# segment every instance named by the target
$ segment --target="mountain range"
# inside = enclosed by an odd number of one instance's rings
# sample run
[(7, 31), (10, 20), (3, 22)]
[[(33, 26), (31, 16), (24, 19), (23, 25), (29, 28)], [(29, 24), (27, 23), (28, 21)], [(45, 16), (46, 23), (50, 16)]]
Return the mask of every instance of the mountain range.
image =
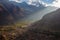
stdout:
[[(6, 24), (7, 25), (7, 24), (15, 24), (15, 22), (19, 21), (18, 22), (24, 22), (24, 21), (29, 21), (31, 23), (40, 20), (46, 14), (50, 13), (50, 12), (55, 11), (57, 9), (56, 7), (50, 7), (49, 5), (48, 7), (43, 6), (42, 4), (39, 3), (38, 2), (39, 6), (37, 7), (33, 5), (30, 5), (25, 2), (19, 3), (13, 1), (3, 0), (0, 1), (0, 11), (1, 13), (0, 14), (1, 14), (1, 17), (0, 18), (1, 18), (0, 23), (1, 25)], [(2, 12), (4, 13), (2, 14)], [(3, 10), (5, 10), (3, 11)], [(7, 15), (7, 14), (9, 14)], [(2, 19), (2, 18), (4, 18)], [(9, 19), (9, 18), (11, 18)], [(21, 21), (21, 20), (23, 20)], [(1, 11), (2, 10), (2, 11)], [(3, 16), (4, 15), (4, 16)], [(9, 16), (8, 16), (9, 15)], [(3, 20), (4, 19), (4, 20)], [(6, 20), (6, 21), (5, 20)], [(2, 24), (1, 23), (2, 23)]]
[[(1, 14), (1, 20), (0, 20), (0, 25), (2, 23), (2, 26), (3, 24), (9, 24), (12, 23), (11, 20), (15, 21), (13, 23), (15, 23), (17, 20), (23, 19), (25, 17), (29, 15), (31, 15), (39, 10), (41, 10), (45, 8), (41, 3), (39, 7), (37, 7), (32, 5), (29, 5), (26, 2), (18, 3), (13, 1), (3, 0), (0, 1), (0, 9), (2, 9), (0, 10), (1, 13), (0, 14)], [(7, 14), (11, 15), (8, 17), (8, 15)], [(6, 19), (8, 17), (9, 20)], [(7, 23), (5, 22), (8, 21)], [(10, 17), (11, 19), (9, 19)], [(4, 21), (3, 19), (5, 19)], [(10, 23), (9, 23), (10, 20)], [(2, 13), (3, 12), (3, 14)], [(2, 11), (1, 10), (2, 10)], [(3, 10), (4, 10), (4, 11)], [(4, 16), (3, 15), (4, 15)], [(3, 18), (3, 19), (2, 18)], [(6, 21), (5, 21), (6, 20)]]

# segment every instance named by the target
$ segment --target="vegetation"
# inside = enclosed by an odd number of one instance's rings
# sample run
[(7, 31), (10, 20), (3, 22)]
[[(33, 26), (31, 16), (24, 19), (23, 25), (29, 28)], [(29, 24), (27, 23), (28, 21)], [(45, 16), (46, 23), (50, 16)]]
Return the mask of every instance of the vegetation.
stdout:
[(18, 25), (9, 25), (7, 26), (1, 26), (0, 29), (0, 40), (15, 40), (15, 39), (18, 35), (22, 35), (26, 30), (27, 32), (27, 27), (22, 27), (22, 25), (16, 26)]

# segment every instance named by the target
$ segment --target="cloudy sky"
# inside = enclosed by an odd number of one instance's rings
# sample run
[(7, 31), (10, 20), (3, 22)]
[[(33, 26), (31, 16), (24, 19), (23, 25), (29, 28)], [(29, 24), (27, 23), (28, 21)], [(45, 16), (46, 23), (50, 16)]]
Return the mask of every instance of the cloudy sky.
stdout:
[(33, 2), (41, 2), (43, 5), (48, 6), (52, 6), (59, 7), (60, 9), (60, 0), (13, 0), (11, 1), (15, 1), (19, 3), (24, 1), (27, 2), (31, 4)]

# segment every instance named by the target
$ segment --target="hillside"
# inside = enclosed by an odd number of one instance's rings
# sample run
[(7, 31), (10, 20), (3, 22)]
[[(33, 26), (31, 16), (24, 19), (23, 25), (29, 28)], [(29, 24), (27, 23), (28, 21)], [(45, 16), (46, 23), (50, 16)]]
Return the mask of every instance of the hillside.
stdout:
[(48, 14), (45, 15), (45, 17), (44, 15), (42, 19), (34, 23), (29, 26), (28, 25), (28, 29), (24, 34), (17, 37), (16, 40), (60, 40), (60, 9), (57, 10), (52, 12)]
[(59, 9), (55, 11), (45, 15), (46, 16), (42, 16), (44, 17), (39, 21), (34, 23), (31, 27), (35, 28), (36, 27), (38, 29), (46, 30), (54, 32), (60, 32), (60, 9)]

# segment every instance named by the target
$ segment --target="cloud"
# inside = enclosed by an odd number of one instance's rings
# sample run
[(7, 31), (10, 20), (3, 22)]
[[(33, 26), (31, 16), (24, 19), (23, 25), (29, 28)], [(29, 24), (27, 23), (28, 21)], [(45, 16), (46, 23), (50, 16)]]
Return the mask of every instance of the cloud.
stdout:
[[(15, 1), (19, 3), (24, 1), (27, 2), (29, 4), (35, 5), (36, 3), (34, 4), (32, 2), (40, 2), (43, 5), (47, 7), (47, 6), (54, 6), (60, 8), (60, 0), (54, 0), (54, 1), (53, 0), (44, 0), (44, 1), (43, 0), (11, 0), (11, 1)], [(49, 1), (50, 3), (48, 3)], [(52, 1), (53, 1), (53, 2)], [(51, 3), (52, 2), (52, 3)]]
[(32, 4), (32, 0), (30, 0), (26, 3), (31, 4)]
[(60, 9), (60, 0), (56, 0), (56, 2), (53, 2), (52, 6), (59, 7)]
[(21, 0), (8, 0), (10, 1), (14, 1), (19, 3), (23, 1)]
[(39, 2), (43, 5), (47, 7), (48, 6), (54, 6), (60, 8), (60, 0), (29, 0), (28, 3), (29, 4), (36, 5), (31, 2)]
[(55, 0), (52, 4), (48, 4), (43, 2), (41, 3), (44, 4), (46, 6), (54, 6), (60, 8), (60, 0)]
[(29, 0), (28, 3), (31, 4), (34, 2), (37, 2), (39, 0)]

